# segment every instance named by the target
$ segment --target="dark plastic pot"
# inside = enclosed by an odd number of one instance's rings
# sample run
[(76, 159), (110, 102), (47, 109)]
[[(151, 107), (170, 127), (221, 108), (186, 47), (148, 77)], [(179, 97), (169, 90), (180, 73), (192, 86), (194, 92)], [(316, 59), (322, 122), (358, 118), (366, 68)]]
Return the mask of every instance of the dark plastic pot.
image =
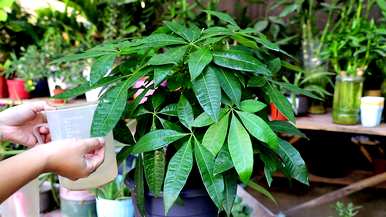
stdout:
[(18, 79), (15, 79), (11, 80), (7, 80), (7, 84), (8, 88), (9, 97), (12, 99), (18, 100), (23, 99), (28, 99), (30, 96), (29, 92), (26, 90), (25, 85), (25, 81), (23, 80)]
[[(213, 202), (210, 198), (205, 189), (185, 189), (181, 192), (180, 196), (183, 202), (182, 204), (175, 203), (169, 211), (167, 217), (213, 217), (217, 217), (218, 210)], [(166, 217), (164, 214), (163, 197), (155, 198), (152, 194), (148, 193), (145, 196), (145, 209), (147, 217)], [(134, 191), (134, 184), (132, 180), (126, 178), (126, 184), (133, 193)], [(141, 217), (136, 206), (136, 203), (134, 203), (136, 210), (136, 217)], [(132, 194), (134, 200), (135, 202), (135, 193)]]
[[(307, 114), (309, 106), (309, 101), (307, 97), (302, 95), (298, 95), (294, 97), (296, 98), (293, 100), (291, 95), (287, 97), (287, 98), (294, 107), (295, 113), (295, 115), (300, 116)], [(295, 106), (293, 105), (295, 102)]]
[(30, 94), (32, 98), (39, 97), (49, 97), (50, 95), (47, 79), (41, 79), (36, 82), (35, 90), (34, 88), (34, 90), (30, 92)]
[[(186, 189), (181, 192), (180, 196), (183, 201), (182, 205), (175, 203), (168, 213), (167, 217), (217, 217), (218, 210), (208, 195), (205, 189)], [(149, 192), (145, 199), (145, 209), (148, 217), (166, 217), (164, 214), (163, 197), (157, 198), (153, 197)]]

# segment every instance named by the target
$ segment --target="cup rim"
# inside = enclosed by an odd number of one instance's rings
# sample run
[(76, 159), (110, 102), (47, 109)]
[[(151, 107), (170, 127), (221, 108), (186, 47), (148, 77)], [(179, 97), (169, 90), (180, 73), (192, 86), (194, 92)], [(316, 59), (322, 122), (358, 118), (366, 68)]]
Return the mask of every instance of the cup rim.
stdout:
[(96, 107), (97, 105), (97, 103), (93, 102), (91, 103), (82, 103), (66, 105), (57, 107), (56, 108), (55, 110), (48, 110), (42, 112), (44, 113), (54, 113), (60, 111), (68, 111), (82, 109), (90, 107)]

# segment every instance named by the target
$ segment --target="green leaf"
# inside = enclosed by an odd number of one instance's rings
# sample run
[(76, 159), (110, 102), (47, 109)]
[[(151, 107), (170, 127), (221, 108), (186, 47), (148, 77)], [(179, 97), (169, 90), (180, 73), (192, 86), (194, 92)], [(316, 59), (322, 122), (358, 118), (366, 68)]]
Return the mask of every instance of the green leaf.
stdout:
[(274, 74), (276, 74), (280, 71), (282, 64), (281, 66), (281, 62), (280, 58), (276, 58), (271, 60), (268, 62), (268, 67), (270, 71)]
[(149, 48), (165, 47), (166, 46), (175, 45), (186, 44), (186, 41), (183, 39), (179, 37), (174, 36), (162, 33), (156, 33), (158, 34), (153, 34), (149, 36), (138, 40), (137, 43), (142, 45), (137, 47), (144, 49)]
[(258, 47), (255, 41), (252, 40), (244, 37), (243, 35), (239, 33), (236, 33), (232, 35), (232, 39), (233, 39), (242, 45), (246, 47), (252, 48), (253, 49), (257, 49)]
[(199, 103), (205, 112), (216, 122), (218, 121), (219, 117), (221, 102), (221, 88), (214, 71), (211, 67), (208, 67), (205, 73), (201, 74), (196, 80), (192, 81), (193, 89)]
[(159, 197), (162, 188), (165, 172), (165, 166), (166, 162), (165, 157), (165, 151), (162, 149), (158, 150), (157, 150), (149, 152), (145, 152), (143, 156), (144, 158), (144, 166), (145, 176), (150, 192), (154, 194), (155, 197)]
[(290, 135), (299, 136), (305, 138), (307, 138), (308, 137), (299, 130), (292, 124), (290, 122), (284, 121), (270, 121), (269, 124), (271, 128), (274, 132), (281, 133), (285, 133)]
[(241, 102), (240, 109), (245, 112), (254, 113), (260, 111), (266, 107), (266, 104), (263, 103), (257, 100), (249, 99)]
[(267, 93), (271, 100), (271, 102), (273, 102), (280, 112), (292, 122), (296, 122), (294, 121), (296, 120), (293, 112), (292, 106), (286, 97), (270, 84), (266, 83), (268, 84), (264, 86), (264, 89)]
[(264, 164), (264, 173), (269, 187), (270, 186), (271, 186), (273, 180), (272, 175), (273, 173), (277, 171), (280, 167), (281, 162), (272, 155), (274, 154), (269, 153), (265, 153), (259, 155)]
[(126, 76), (119, 77), (115, 76), (111, 76), (109, 77), (105, 77), (100, 80), (96, 83), (92, 85), (88, 82), (84, 83), (77, 87), (69, 90), (67, 90), (63, 93), (53, 96), (53, 98), (58, 99), (66, 99), (78, 96), (90, 90), (109, 85), (119, 81), (124, 77), (128, 77)]
[(266, 36), (265, 35), (260, 33), (258, 37), (255, 37), (256, 42), (262, 45), (268, 49), (279, 52), (280, 52), (284, 53), (283, 52), (279, 47), (278, 45), (268, 40)]
[(193, 165), (193, 152), (191, 144), (191, 140), (187, 141), (174, 155), (171, 159), (169, 163), (164, 184), (164, 190), (163, 195), (165, 211), (165, 215), (166, 217), (168, 212), (178, 197), (186, 182), (192, 169)]
[(254, 182), (250, 181), (248, 184), (248, 188), (249, 187), (258, 192), (262, 194), (271, 200), (276, 204), (278, 203), (276, 201), (270, 192), (265, 189), (265, 188)]
[(236, 22), (229, 14), (217, 11), (205, 10), (203, 11), (207, 13), (207, 14), (215, 16), (221, 20), (234, 26), (239, 28)]
[(192, 125), (192, 127), (202, 127), (210, 125), (214, 123), (214, 122), (209, 115), (205, 112), (202, 113), (198, 116), (197, 117), (194, 121)]
[(213, 173), (216, 175), (224, 172), (232, 168), (233, 166), (233, 164), (231, 156), (228, 150), (228, 146), (227, 144), (223, 146), (215, 160), (215, 163)]
[(127, 158), (130, 154), (132, 149), (132, 146), (125, 146), (117, 153), (116, 158), (117, 164), (120, 165), (123, 161), (127, 159)]
[(227, 135), (228, 125), (229, 114), (227, 114), (218, 122), (211, 125), (208, 129), (204, 135), (202, 142), (202, 145), (208, 150), (215, 156), (216, 156), (221, 149), (224, 143), (225, 139)]
[(214, 156), (207, 150), (203, 147), (196, 141), (194, 152), (195, 152), (195, 157), (198, 168), (201, 175), (202, 180), (209, 195), (218, 208), (221, 209), (223, 200), (224, 183), (222, 175), (213, 175), (214, 161)]
[(113, 55), (117, 53), (116, 51), (98, 51), (88, 50), (86, 51), (81, 53), (69, 55), (55, 60), (49, 63), (52, 64), (58, 64), (64, 62), (70, 62), (84, 59), (95, 58), (102, 56), (109, 55)]
[(201, 33), (201, 31), (195, 26), (188, 28), (185, 26), (174, 21), (170, 21), (165, 23), (168, 28), (172, 31), (186, 40), (190, 42), (192, 42), (196, 40), (200, 37)]
[(255, 76), (251, 78), (248, 82), (247, 86), (250, 87), (262, 87), (267, 83), (266, 79), (262, 76)]
[(146, 216), (145, 213), (145, 199), (144, 194), (145, 196), (144, 187), (143, 167), (143, 164), (141, 156), (139, 156), (136, 161), (135, 172), (134, 178), (135, 182), (135, 188), (136, 200), (136, 204), (141, 215), (142, 216)]
[(298, 4), (296, 3), (292, 3), (294, 4), (291, 4), (285, 7), (284, 8), (279, 15), (281, 17), (285, 17), (287, 16), (299, 8)]
[(160, 109), (159, 113), (170, 116), (175, 116), (179, 115), (177, 113), (177, 104), (170, 104), (166, 106), (161, 110)]
[(189, 70), (191, 78), (191, 80), (193, 80), (197, 78), (202, 72), (207, 65), (212, 61), (212, 55), (209, 49), (205, 48), (200, 48), (194, 52), (190, 54), (188, 61)]
[(124, 82), (111, 88), (103, 95), (99, 101), (98, 105), (94, 114), (93, 121), (91, 129), (91, 137), (100, 137), (104, 136), (111, 131), (120, 119), (123, 112), (125, 108), (127, 101), (128, 94), (128, 90), (130, 83), (129, 79)]
[(155, 68), (154, 71), (154, 85), (157, 86), (163, 82), (167, 77), (173, 73), (172, 68), (174, 67), (166, 65), (164, 66), (160, 66)]
[(133, 154), (138, 153), (146, 152), (156, 150), (167, 145), (176, 141), (186, 136), (188, 134), (181, 133), (173, 130), (165, 129), (159, 129), (161, 130), (156, 130), (152, 131), (141, 137), (134, 147), (132, 151)]
[(291, 177), (295, 179), (304, 184), (309, 185), (309, 182), (307, 169), (304, 161), (298, 151), (290, 144), (287, 141), (283, 140), (279, 140), (279, 146), (276, 152), (281, 158), (282, 159), (286, 169), (289, 171)]
[(162, 118), (158, 117), (159, 120), (161, 124), (164, 129), (169, 129), (177, 131), (183, 131), (181, 127), (178, 125), (172, 122)]
[(261, 74), (264, 75), (270, 75), (271, 73), (266, 67), (266, 66), (257, 59), (248, 53), (243, 51), (235, 50), (229, 50), (225, 51), (218, 51), (213, 53), (214, 61), (217, 65), (235, 70), (242, 71), (246, 71), (255, 73), (257, 75)]
[(132, 134), (125, 121), (121, 119), (118, 122), (115, 126), (113, 130), (113, 135), (114, 139), (124, 144), (131, 145), (135, 144), (135, 142)]
[(154, 55), (148, 62), (149, 65), (161, 65), (172, 64), (177, 65), (182, 61), (187, 49), (187, 46), (180, 46), (182, 47), (172, 48), (171, 48), (164, 53)]
[(256, 31), (257, 32), (261, 32), (265, 29), (266, 29), (269, 23), (267, 20), (261, 20), (263, 21), (258, 21), (255, 25), (254, 27)]
[(244, 112), (237, 112), (241, 119), (244, 125), (247, 129), (250, 134), (259, 140), (267, 144), (271, 149), (276, 150), (278, 147), (278, 139), (277, 135), (273, 132), (269, 125), (262, 119), (258, 116), (250, 113)]
[(231, 216), (231, 211), (236, 197), (237, 191), (237, 174), (232, 173), (228, 173), (224, 175), (224, 198), (223, 207), (227, 214), (227, 216)]
[(232, 118), (229, 131), (228, 140), (228, 148), (235, 168), (240, 177), (241, 181), (244, 183), (248, 183), (252, 173), (253, 169), (253, 150), (251, 141), (249, 136), (247, 132), (239, 121), (234, 114)]
[(234, 104), (238, 105), (240, 104), (241, 96), (241, 86), (240, 82), (237, 77), (230, 72), (228, 71), (223, 70), (220, 68), (213, 68), (215, 69), (216, 75), (220, 83), (221, 87), (227, 96), (231, 99)]
[(90, 79), (90, 83), (93, 84), (97, 83), (101, 78), (103, 78), (112, 67), (116, 57), (116, 54), (109, 54), (111, 55), (106, 55), (98, 57), (95, 61), (91, 68)]
[(194, 116), (192, 107), (188, 100), (182, 95), (181, 95), (180, 99), (177, 105), (177, 109), (178, 117), (180, 121), (183, 125), (189, 129), (191, 129), (191, 126), (194, 120)]
[(295, 94), (298, 94), (307, 96), (311, 98), (313, 98), (319, 100), (323, 100), (323, 99), (309, 91), (302, 89), (295, 85), (288, 83), (284, 82), (280, 82), (274, 81), (272, 79), (272, 82), (278, 85), (283, 89)]

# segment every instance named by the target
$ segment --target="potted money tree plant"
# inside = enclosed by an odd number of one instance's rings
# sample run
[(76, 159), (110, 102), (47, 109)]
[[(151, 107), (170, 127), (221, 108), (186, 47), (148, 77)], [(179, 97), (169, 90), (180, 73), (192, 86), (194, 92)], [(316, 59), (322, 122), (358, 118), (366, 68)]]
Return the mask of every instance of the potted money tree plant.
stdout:
[[(238, 180), (246, 184), (250, 182), (255, 164), (263, 164), (268, 183), (272, 183), (272, 173), (279, 170), (287, 176), (308, 185), (307, 169), (298, 151), (287, 142), (279, 138), (276, 133), (284, 132), (301, 134), (290, 122), (294, 123), (295, 119), (291, 105), (278, 89), (280, 85), (294, 92), (308, 93), (293, 85), (272, 80), (272, 72), (280, 69), (282, 62), (279, 57), (286, 54), (262, 34), (257, 34), (251, 29), (241, 29), (230, 15), (214, 11), (205, 11), (225, 25), (200, 28), (193, 24), (185, 25), (175, 21), (167, 22), (160, 28), (148, 36), (135, 39), (108, 43), (100, 45), (84, 52), (58, 59), (54, 63), (90, 58), (94, 59), (90, 81), (74, 89), (69, 90), (55, 97), (60, 98), (73, 97), (94, 88), (105, 87), (95, 113), (91, 132), (93, 136), (102, 136), (112, 130), (116, 140), (128, 144), (116, 155), (119, 162), (130, 154), (137, 155), (133, 181), (135, 202), (142, 216), (217, 216), (218, 212), (225, 211), (229, 216), (235, 199)], [(266, 108), (272, 101), (289, 122), (269, 121)], [(125, 121), (129, 119), (136, 119), (137, 123), (133, 139)], [(144, 84), (138, 89), (133, 87), (139, 79)]]

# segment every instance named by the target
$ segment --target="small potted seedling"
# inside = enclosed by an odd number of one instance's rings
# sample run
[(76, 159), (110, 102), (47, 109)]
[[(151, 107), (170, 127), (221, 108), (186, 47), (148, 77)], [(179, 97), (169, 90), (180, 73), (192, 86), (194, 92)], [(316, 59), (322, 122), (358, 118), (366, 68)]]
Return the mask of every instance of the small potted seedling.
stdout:
[(96, 197), (97, 211), (98, 217), (134, 217), (134, 209), (132, 200), (129, 189), (125, 186), (123, 176), (118, 176), (115, 180), (97, 189), (96, 190)]

